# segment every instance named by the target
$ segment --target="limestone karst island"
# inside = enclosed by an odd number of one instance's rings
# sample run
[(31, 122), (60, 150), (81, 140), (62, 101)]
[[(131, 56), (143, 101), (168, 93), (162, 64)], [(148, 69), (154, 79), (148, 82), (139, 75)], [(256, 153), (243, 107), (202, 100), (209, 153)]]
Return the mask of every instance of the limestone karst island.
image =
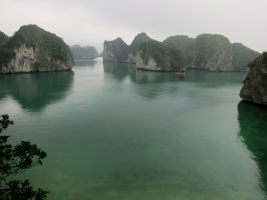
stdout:
[(0, 200), (267, 200), (267, 54), (266, 1), (216, 0), (194, 1), (173, 0), (157, 1), (147, 0), (85, 1), (39, 0), (33, 1), (1, 0), (0, 25)]

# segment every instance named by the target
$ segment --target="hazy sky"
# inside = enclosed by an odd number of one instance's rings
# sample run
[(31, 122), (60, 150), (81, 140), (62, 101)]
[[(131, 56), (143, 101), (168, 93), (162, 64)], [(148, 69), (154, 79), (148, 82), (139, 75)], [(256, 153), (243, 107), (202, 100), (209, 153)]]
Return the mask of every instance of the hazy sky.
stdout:
[(63, 38), (68, 44), (93, 45), (101, 50), (103, 45), (103, 40), (112, 40), (118, 37), (123, 39), (129, 44), (137, 33), (141, 32), (145, 32), (154, 39), (162, 40), (171, 35), (186, 35), (194, 37), (202, 33), (217, 33), (225, 35), (233, 42), (240, 42), (253, 49), (260, 51), (267, 50), (267, 0), (93, 0), (0, 0), (0, 30), (11, 36), (21, 25), (30, 24), (36, 24), (47, 31), (52, 32)]

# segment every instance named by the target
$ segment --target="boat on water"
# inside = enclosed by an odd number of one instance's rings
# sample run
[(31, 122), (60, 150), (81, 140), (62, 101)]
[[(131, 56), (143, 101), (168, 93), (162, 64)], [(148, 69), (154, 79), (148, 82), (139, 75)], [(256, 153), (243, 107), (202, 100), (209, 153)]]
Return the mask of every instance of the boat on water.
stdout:
[(176, 77), (180, 78), (184, 78), (185, 76), (185, 72), (178, 72), (177, 74), (176, 72)]

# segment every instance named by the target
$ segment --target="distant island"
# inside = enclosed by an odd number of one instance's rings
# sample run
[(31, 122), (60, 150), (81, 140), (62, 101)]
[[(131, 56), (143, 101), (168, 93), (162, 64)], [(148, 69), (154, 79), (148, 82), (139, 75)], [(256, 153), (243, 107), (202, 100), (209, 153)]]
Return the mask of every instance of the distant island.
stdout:
[(68, 70), (72, 68), (73, 64), (73, 60), (71, 52), (69, 48), (62, 39), (54, 34), (48, 32), (42, 29), (36, 25), (26, 25), (21, 27), (12, 37), (8, 38), (4, 33), (0, 32), (0, 73), (6, 73), (29, 72), (38, 71), (40, 72), (49, 71)]
[(239, 43), (230, 43), (229, 39), (222, 35), (216, 34), (202, 34), (194, 38), (190, 38), (187, 36), (180, 35), (168, 37), (162, 43), (151, 38), (145, 33), (141, 33), (137, 35), (129, 46), (120, 38), (118, 38), (112, 41), (104, 41), (103, 61), (120, 62), (124, 62), (135, 63), (137, 68), (140, 69), (158, 71), (177, 71), (185, 69), (201, 69), (211, 71), (248, 71), (247, 65), (260, 54)]
[(244, 82), (244, 84), (240, 92), (240, 97), (246, 101), (251, 102), (258, 104), (260, 104), (267, 105), (267, 52), (264, 52), (264, 53), (257, 57), (254, 61), (249, 64), (250, 70), (250, 71), (247, 77)]
[(70, 49), (72, 53), (74, 59), (88, 59), (92, 60), (97, 58), (99, 56), (97, 51), (95, 47), (91, 46), (87, 46), (83, 47), (79, 45), (72, 45), (74, 46), (70, 46)]

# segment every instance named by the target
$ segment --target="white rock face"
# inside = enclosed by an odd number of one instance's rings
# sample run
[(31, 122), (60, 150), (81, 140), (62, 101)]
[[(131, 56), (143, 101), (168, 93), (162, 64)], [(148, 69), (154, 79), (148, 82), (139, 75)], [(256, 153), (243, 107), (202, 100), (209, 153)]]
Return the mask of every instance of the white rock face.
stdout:
[(139, 52), (137, 52), (135, 58), (134, 56), (134, 61), (135, 59), (137, 69), (151, 70), (156, 71), (161, 71), (161, 68), (158, 67), (156, 61), (151, 57), (149, 58), (147, 63), (143, 63), (145, 62), (141, 57)]
[(240, 92), (240, 97), (244, 100), (258, 104), (260, 104), (267, 105), (267, 56), (267, 52), (265, 52), (254, 60), (250, 65), (250, 72), (249, 72), (247, 77), (244, 82), (244, 84)]
[(23, 45), (14, 51), (16, 55), (8, 64), (2, 67), (2, 73), (17, 72), (28, 72), (32, 71), (32, 64), (38, 59), (36, 59), (37, 57), (32, 47), (26, 47), (26, 45)]
[[(57, 64), (57, 68), (53, 67), (41, 67), (37, 69), (34, 66), (34, 62), (35, 64), (38, 60), (38, 54), (39, 52), (37, 48), (29, 47), (28, 47), (24, 44), (18, 48), (14, 50), (15, 54), (16, 54), (15, 57), (10, 60), (7, 64), (0, 67), (0, 73), (15, 73), (22, 72), (43, 71), (47, 71), (66, 70), (71, 69), (72, 65), (71, 60), (70, 63), (65, 64), (58, 60), (53, 60), (53, 63)], [(52, 60), (49, 56), (45, 56), (46, 58), (45, 60), (52, 62)]]
[(219, 50), (210, 58), (205, 66), (205, 70), (206, 69), (210, 71), (232, 71), (235, 69), (231, 66), (232, 60), (232, 53), (228, 51), (223, 51)]

